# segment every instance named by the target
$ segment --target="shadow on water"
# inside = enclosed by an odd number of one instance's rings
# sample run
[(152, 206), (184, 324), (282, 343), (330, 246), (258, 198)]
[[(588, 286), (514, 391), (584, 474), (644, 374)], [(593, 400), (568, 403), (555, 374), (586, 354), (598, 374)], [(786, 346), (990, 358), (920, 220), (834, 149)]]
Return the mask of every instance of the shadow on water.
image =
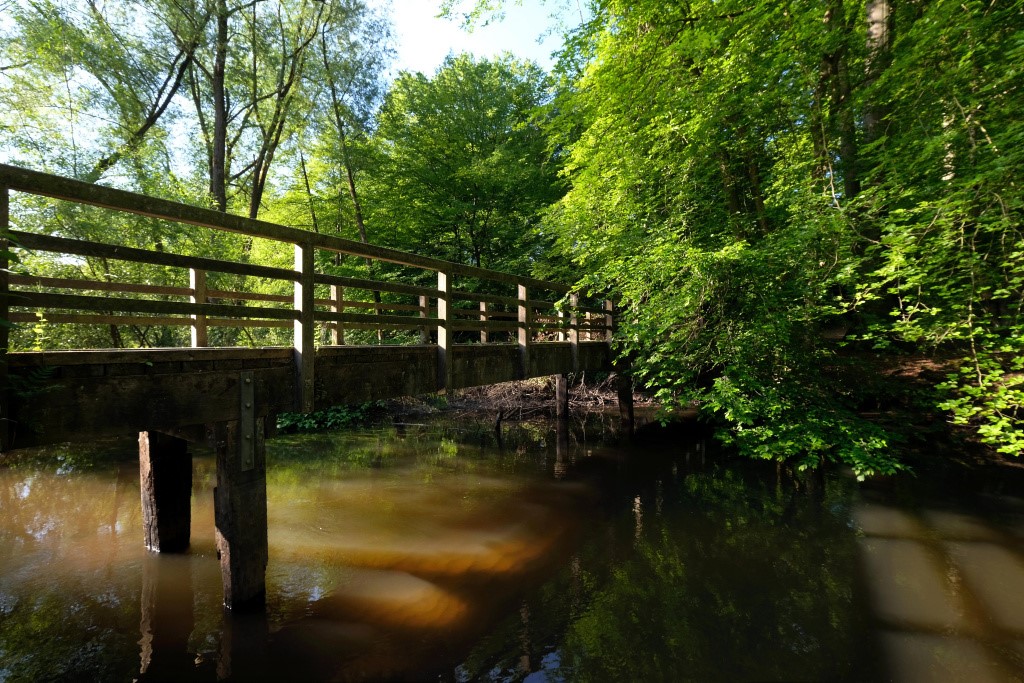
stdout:
[(621, 439), (612, 416), (596, 416), (560, 431), (551, 423), (507, 424), (499, 439), (490, 422), (403, 424), (342, 434), (278, 437), (267, 446), (270, 550), (266, 614), (224, 613), (212, 522), (213, 460), (195, 456), (192, 546), (180, 556), (152, 556), (143, 549), (136, 463), (69, 451), (36, 454), (0, 470), (0, 680), (491, 680), (495, 681), (722, 680), (1020, 680), (1024, 665), (1024, 503), (1015, 484), (984, 472), (863, 484), (841, 471), (817, 476), (794, 475), (769, 463), (736, 460), (718, 452), (695, 426), (642, 430), (631, 442)]

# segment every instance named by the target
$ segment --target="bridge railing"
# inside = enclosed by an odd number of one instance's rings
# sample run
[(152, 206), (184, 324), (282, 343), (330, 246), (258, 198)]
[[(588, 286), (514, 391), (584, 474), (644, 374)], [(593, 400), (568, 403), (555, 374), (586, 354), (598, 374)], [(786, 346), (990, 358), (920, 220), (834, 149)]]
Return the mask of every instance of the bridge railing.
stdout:
[[(437, 344), (440, 387), (451, 388), (450, 350), (455, 343), (517, 343), (525, 367), (530, 345), (552, 341), (570, 342), (576, 359), (578, 341), (609, 339), (613, 326), (613, 311), (610, 302), (584, 300), (567, 285), (494, 271), (238, 216), (0, 164), (0, 229), (9, 237), (14, 254), (49, 253), (59, 272), (35, 273), (0, 262), (0, 318), (19, 325), (100, 325), (190, 329), (188, 344), (197, 348), (211, 345), (210, 328), (292, 330), (287, 342), (294, 348), (299, 377), (299, 408), (312, 407), (314, 353), (318, 344), (345, 345), (346, 331), (367, 330), (404, 334), (403, 340)], [(292, 247), (292, 268), (241, 260), (235, 261), (166, 251), (159, 243), (150, 249), (104, 241), (71, 238), (61, 225), (52, 225), (45, 234), (20, 230), (18, 215), (12, 222), (9, 208), (11, 191), (109, 210), (119, 217), (128, 214), (243, 236), (248, 240)], [(326, 271), (339, 255), (402, 266), (416, 274), (406, 282), (350, 277)], [(137, 264), (147, 268), (130, 283), (109, 277), (110, 263)], [(209, 287), (211, 277), (235, 276), (237, 288)], [(90, 259), (100, 265), (101, 276), (85, 277), (82, 265)], [(505, 295), (457, 287), (480, 282)], [(0, 327), (0, 354), (8, 351), (8, 328)]]

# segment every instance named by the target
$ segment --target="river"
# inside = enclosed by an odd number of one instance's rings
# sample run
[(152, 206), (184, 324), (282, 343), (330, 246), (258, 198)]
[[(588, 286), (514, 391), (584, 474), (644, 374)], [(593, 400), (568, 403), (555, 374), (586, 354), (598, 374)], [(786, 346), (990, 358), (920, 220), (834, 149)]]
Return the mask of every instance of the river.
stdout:
[(204, 451), (195, 453), (192, 544), (187, 554), (156, 556), (143, 549), (137, 460), (130, 442), (56, 448), (19, 455), (0, 469), (0, 681), (93, 680), (709, 681), (768, 680), (1024, 681), (1024, 503), (1018, 470), (945, 465), (893, 480), (861, 483), (840, 468), (818, 476), (793, 475), (769, 463), (730, 459), (694, 427), (646, 428), (631, 442), (621, 438), (611, 417), (597, 415), (572, 424), (567, 438), (546, 422), (508, 425), (500, 445), (487, 423), (427, 421), (324, 434), (279, 436), (268, 442), (269, 546), (266, 614), (236, 615), (223, 611), (213, 524), (214, 459)]

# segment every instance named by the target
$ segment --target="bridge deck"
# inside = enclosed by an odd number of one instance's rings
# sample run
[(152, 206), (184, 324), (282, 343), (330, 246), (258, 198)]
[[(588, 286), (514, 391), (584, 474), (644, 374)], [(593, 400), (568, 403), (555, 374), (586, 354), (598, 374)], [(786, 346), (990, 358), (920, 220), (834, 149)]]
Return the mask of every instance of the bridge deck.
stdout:
[[(242, 372), (252, 372), (257, 418), (295, 409), (296, 383), (295, 352), (287, 347), (262, 348), (208, 348), (33, 352), (7, 355), (12, 386), (10, 448), (18, 448), (156, 430), (171, 433), (188, 433), (188, 427), (241, 419), (240, 397)], [(432, 393), (438, 389), (438, 347), (434, 344), (410, 346), (326, 346), (316, 349), (314, 406), (321, 407)], [(569, 342), (543, 342), (532, 345), (526, 370), (521, 369), (518, 344), (460, 344), (452, 346), (453, 389), (484, 385), (524, 378), (560, 374), (573, 367)], [(578, 345), (580, 371), (602, 371), (611, 367), (606, 342), (582, 342)]]

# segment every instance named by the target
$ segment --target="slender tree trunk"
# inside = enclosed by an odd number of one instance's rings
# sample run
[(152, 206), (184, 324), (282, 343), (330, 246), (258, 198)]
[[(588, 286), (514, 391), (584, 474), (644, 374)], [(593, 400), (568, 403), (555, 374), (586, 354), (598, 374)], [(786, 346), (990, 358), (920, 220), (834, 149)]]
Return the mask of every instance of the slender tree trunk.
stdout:
[(315, 206), (313, 200), (313, 195), (309, 181), (305, 159), (301, 147), (301, 142), (299, 147), (300, 167), (302, 172), (312, 223), (313, 230), (316, 234), (320, 232)]
[(212, 75), (212, 86), (214, 111), (213, 138), (210, 172), (210, 192), (219, 211), (227, 212), (226, 167), (227, 127), (227, 107), (225, 83), (225, 77), (228, 42), (229, 15), (226, 0), (217, 0), (216, 9), (217, 30), (214, 65)]
[[(867, 34), (867, 53), (865, 87), (870, 88), (878, 79), (888, 65), (893, 36), (892, 25), (892, 10), (890, 0), (868, 0), (866, 6)], [(864, 115), (865, 137), (867, 143), (875, 142), (884, 132), (884, 123), (887, 113), (886, 108), (875, 99), (870, 99), (865, 109)]]
[[(368, 240), (361, 203), (357, 190), (354, 173), (347, 145), (346, 126), (343, 115), (341, 102), (338, 91), (338, 85), (334, 79), (330, 66), (326, 41), (326, 37), (321, 33), (321, 53), (328, 81), (332, 102), (332, 106), (347, 183), (348, 192), (353, 205), (354, 216), (361, 243), (367, 244)], [(380, 291), (376, 290), (371, 293), (376, 307), (374, 313), (380, 315), (379, 307), (382, 302)], [(368, 276), (371, 280), (374, 276), (374, 265), (372, 259), (366, 258)], [(383, 342), (383, 331), (378, 328), (377, 333), (378, 342)]]

